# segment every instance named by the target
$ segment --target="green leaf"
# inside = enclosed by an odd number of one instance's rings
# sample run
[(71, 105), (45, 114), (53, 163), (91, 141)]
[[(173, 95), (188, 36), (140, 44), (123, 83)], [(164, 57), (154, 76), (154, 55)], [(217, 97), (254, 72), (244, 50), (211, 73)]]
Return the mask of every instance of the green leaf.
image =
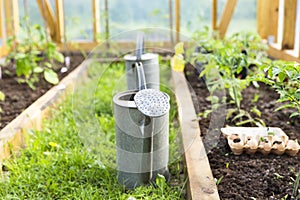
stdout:
[(254, 94), (254, 96), (252, 100), (250, 101), (254, 103), (258, 102), (259, 98), (260, 98), (259, 94)]
[(32, 73), (31, 69), (32, 71), (30, 60), (29, 61), (28, 57), (24, 57), (26, 58), (18, 60), (16, 62), (16, 72), (17, 76), (21, 76), (23, 75), (27, 77)]
[(233, 118), (232, 121), (234, 121), (238, 119), (241, 119), (243, 117), (252, 118), (248, 116), (250, 115), (248, 113), (244, 111), (240, 111), (240, 113)]
[(297, 100), (300, 100), (300, 89), (297, 89), (295, 93), (295, 95), (294, 95)]
[[(272, 70), (272, 75), (274, 76), (278, 75), (281, 71), (279, 68), (275, 67), (273, 67)], [(272, 77), (271, 76), (271, 78), (272, 78)]]
[(155, 181), (157, 186), (161, 188), (164, 188), (166, 184), (166, 180), (164, 176), (160, 174), (158, 174)]
[(285, 80), (286, 76), (286, 74), (282, 72), (281, 71), (278, 75), (279, 81), (282, 82)]
[(244, 120), (237, 123), (236, 122), (236, 126), (239, 126), (250, 123), (254, 123), (254, 120), (252, 119), (247, 119), (249, 120)]
[(298, 116), (300, 116), (300, 113), (296, 112), (294, 112), (288, 117), (292, 118)]
[(226, 119), (227, 120), (238, 110), (236, 108), (232, 108), (227, 110)]
[(251, 111), (253, 113), (260, 117), (261, 117), (261, 111), (257, 109), (256, 105), (255, 107), (252, 108)]
[(288, 108), (293, 108), (296, 106), (292, 104), (285, 104), (275, 109), (275, 111), (277, 111)]
[(218, 96), (212, 95), (213, 96), (209, 96), (205, 99), (208, 101), (209, 101), (214, 104), (219, 102), (219, 100)]
[(35, 67), (33, 71), (35, 73), (41, 73), (45, 70), (43, 68), (38, 66), (39, 67)]
[(64, 61), (64, 57), (63, 54), (60, 53), (56, 51), (57, 52), (54, 52), (53, 56), (55, 60), (61, 63), (65, 62)]
[(52, 68), (52, 64), (48, 62), (45, 62), (44, 65), (48, 68)]
[(259, 85), (257, 81), (252, 81), (252, 83), (255, 88), (259, 88)]
[(49, 69), (46, 69), (44, 72), (44, 77), (46, 81), (50, 83), (55, 85), (56, 84), (59, 82), (58, 76), (57, 73), (56, 74), (53, 70)]
[(260, 126), (266, 127), (266, 126), (265, 122), (261, 119), (259, 118), (255, 118), (255, 122), (253, 122), (257, 125), (255, 126), (262, 127)]

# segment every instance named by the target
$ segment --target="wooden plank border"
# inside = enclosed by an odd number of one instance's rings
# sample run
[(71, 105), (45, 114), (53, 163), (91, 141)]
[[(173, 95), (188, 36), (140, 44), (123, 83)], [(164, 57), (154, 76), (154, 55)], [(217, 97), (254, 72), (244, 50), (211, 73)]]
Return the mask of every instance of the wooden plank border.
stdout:
[(268, 55), (272, 57), (273, 58), (289, 61), (294, 61), (300, 63), (300, 55), (298, 58), (297, 51), (295, 50), (281, 50), (281, 48), (280, 44), (276, 43), (277, 44), (269, 44), (268, 53)]
[(42, 120), (48, 117), (51, 109), (54, 105), (59, 103), (65, 97), (68, 92), (73, 90), (76, 82), (78, 84), (78, 77), (86, 77), (87, 73), (87, 68), (89, 64), (89, 59), (80, 65), (72, 72), (61, 81), (58, 85), (53, 87), (18, 116), (0, 131), (0, 165), (4, 159), (8, 158), (15, 152), (26, 146), (25, 140), (25, 136), (28, 131), (33, 130), (40, 130), (42, 126)]
[(190, 92), (183, 73), (179, 72), (172, 71), (172, 75), (179, 114), (179, 119), (181, 127), (181, 131), (183, 143), (183, 145), (185, 152), (184, 154), (185, 158), (188, 175), (188, 199), (200, 200), (218, 200), (219, 197), (217, 189), (210, 167), (206, 152), (200, 136), (200, 130), (198, 122), (194, 108)]

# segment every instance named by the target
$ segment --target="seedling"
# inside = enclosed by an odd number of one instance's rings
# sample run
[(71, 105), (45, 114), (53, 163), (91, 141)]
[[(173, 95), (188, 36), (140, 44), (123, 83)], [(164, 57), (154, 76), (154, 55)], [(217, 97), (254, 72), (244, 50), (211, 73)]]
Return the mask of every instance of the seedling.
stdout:
[(276, 176), (273, 178), (278, 179), (282, 179), (283, 177), (283, 176), (275, 172), (274, 175)]
[(293, 189), (293, 196), (296, 197), (300, 198), (299, 186), (300, 178), (300, 170), (299, 170), (295, 180), (294, 182)]
[(221, 178), (215, 179), (217, 187), (219, 185), (224, 177), (224, 176), (219, 177)]
[(226, 164), (226, 169), (228, 169), (230, 164), (228, 161)]

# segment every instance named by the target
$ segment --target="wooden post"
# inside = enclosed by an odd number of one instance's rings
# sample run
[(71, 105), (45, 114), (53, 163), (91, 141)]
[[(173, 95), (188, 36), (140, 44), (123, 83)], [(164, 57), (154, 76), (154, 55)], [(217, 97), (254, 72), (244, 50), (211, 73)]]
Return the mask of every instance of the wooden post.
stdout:
[(105, 6), (104, 4), (105, 8), (104, 7), (105, 11), (105, 37), (106, 43), (105, 41), (106, 47), (108, 50), (110, 47), (109, 36), (110, 38), (109, 27), (109, 11), (108, 4), (108, 0), (105, 0), (104, 2)]
[(169, 0), (169, 16), (170, 32), (170, 39), (172, 47), (174, 45), (173, 30), (173, 0)]
[(226, 3), (225, 8), (223, 10), (219, 25), (218, 24), (219, 29), (219, 33), (221, 38), (224, 38), (225, 35), (231, 19), (237, 2), (237, 0), (227, 0)]
[(281, 47), (283, 49), (292, 49), (294, 48), (295, 36), (296, 20), (297, 4), (297, 0), (284, 0), (284, 10), (283, 29), (283, 33)]
[(100, 32), (100, 13), (99, 0), (92, 0), (92, 4), (93, 20), (93, 38), (96, 43), (98, 40), (98, 35)]
[(296, 21), (298, 26), (298, 33), (296, 33), (296, 37), (298, 37), (298, 42), (297, 40), (298, 44), (298, 57), (300, 61), (300, 0), (298, 0), (297, 5), (297, 17)]
[(36, 0), (40, 11), (42, 15), (45, 20), (48, 27), (50, 31), (50, 35), (53, 40), (57, 39), (56, 38), (57, 31), (56, 30), (56, 21), (55, 16), (50, 4), (49, 0)]
[(3, 5), (2, 7), (3, 3), (3, 0), (0, 0), (0, 39), (2, 39), (2, 45), (0, 46), (4, 46), (4, 44), (6, 41), (6, 40), (3, 28), (3, 17), (2, 19), (3, 13)]
[[(0, 17), (0, 39), (2, 43), (0, 46), (0, 57), (4, 56), (5, 52), (3, 51), (5, 51), (5, 47), (6, 39), (3, 28), (3, 19), (4, 18)], [(3, 0), (0, 0), (0, 16), (3, 16)]]
[(274, 42), (277, 42), (278, 32), (278, 23), (279, 11), (279, 0), (258, 0), (257, 3), (257, 30), (261, 38), (266, 39), (270, 36), (274, 36)]
[(56, 36), (56, 40), (54, 40), (58, 43), (65, 42), (63, 41), (64, 35), (64, 15), (63, 4), (63, 0), (57, 0), (55, 1), (56, 9), (56, 29), (57, 33)]
[(18, 4), (18, 0), (4, 0), (5, 18), (6, 36), (9, 37), (17, 34), (19, 30), (19, 19)]
[(180, 13), (181, 15), (180, 10), (180, 0), (175, 0), (176, 4), (175, 2), (175, 7), (176, 23), (176, 42), (179, 42), (180, 40)]
[(218, 2), (217, 0), (213, 0), (212, 3), (212, 13), (211, 17), (212, 23), (212, 29), (213, 31), (217, 30), (217, 16), (218, 18), (217, 7)]

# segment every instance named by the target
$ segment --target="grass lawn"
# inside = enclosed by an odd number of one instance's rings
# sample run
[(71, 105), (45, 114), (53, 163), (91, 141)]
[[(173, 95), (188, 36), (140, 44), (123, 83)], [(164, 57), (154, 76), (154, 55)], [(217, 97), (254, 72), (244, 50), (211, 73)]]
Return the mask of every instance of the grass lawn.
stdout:
[[(171, 179), (170, 183), (166, 183), (162, 177), (157, 179), (157, 186), (143, 186), (131, 191), (126, 190), (117, 183), (117, 173), (115, 167), (115, 137), (114, 120), (111, 106), (113, 91), (117, 86), (124, 74), (124, 64), (113, 64), (109, 66), (104, 64), (94, 64), (89, 71), (90, 78), (76, 88), (76, 92), (68, 95), (66, 99), (57, 109), (52, 111), (50, 120), (44, 121), (44, 128), (40, 131), (29, 131), (27, 139), (27, 147), (12, 158), (4, 161), (0, 183), (0, 199), (135, 199), (183, 199), (186, 180), (183, 175), (182, 159), (174, 154), (178, 153), (177, 139), (178, 125), (173, 123), (177, 114), (176, 102), (171, 101), (170, 122), (170, 157), (174, 158), (170, 164)], [(167, 70), (161, 74), (167, 75)], [(169, 89), (164, 89), (171, 94)], [(90, 139), (85, 139), (86, 135)]]

